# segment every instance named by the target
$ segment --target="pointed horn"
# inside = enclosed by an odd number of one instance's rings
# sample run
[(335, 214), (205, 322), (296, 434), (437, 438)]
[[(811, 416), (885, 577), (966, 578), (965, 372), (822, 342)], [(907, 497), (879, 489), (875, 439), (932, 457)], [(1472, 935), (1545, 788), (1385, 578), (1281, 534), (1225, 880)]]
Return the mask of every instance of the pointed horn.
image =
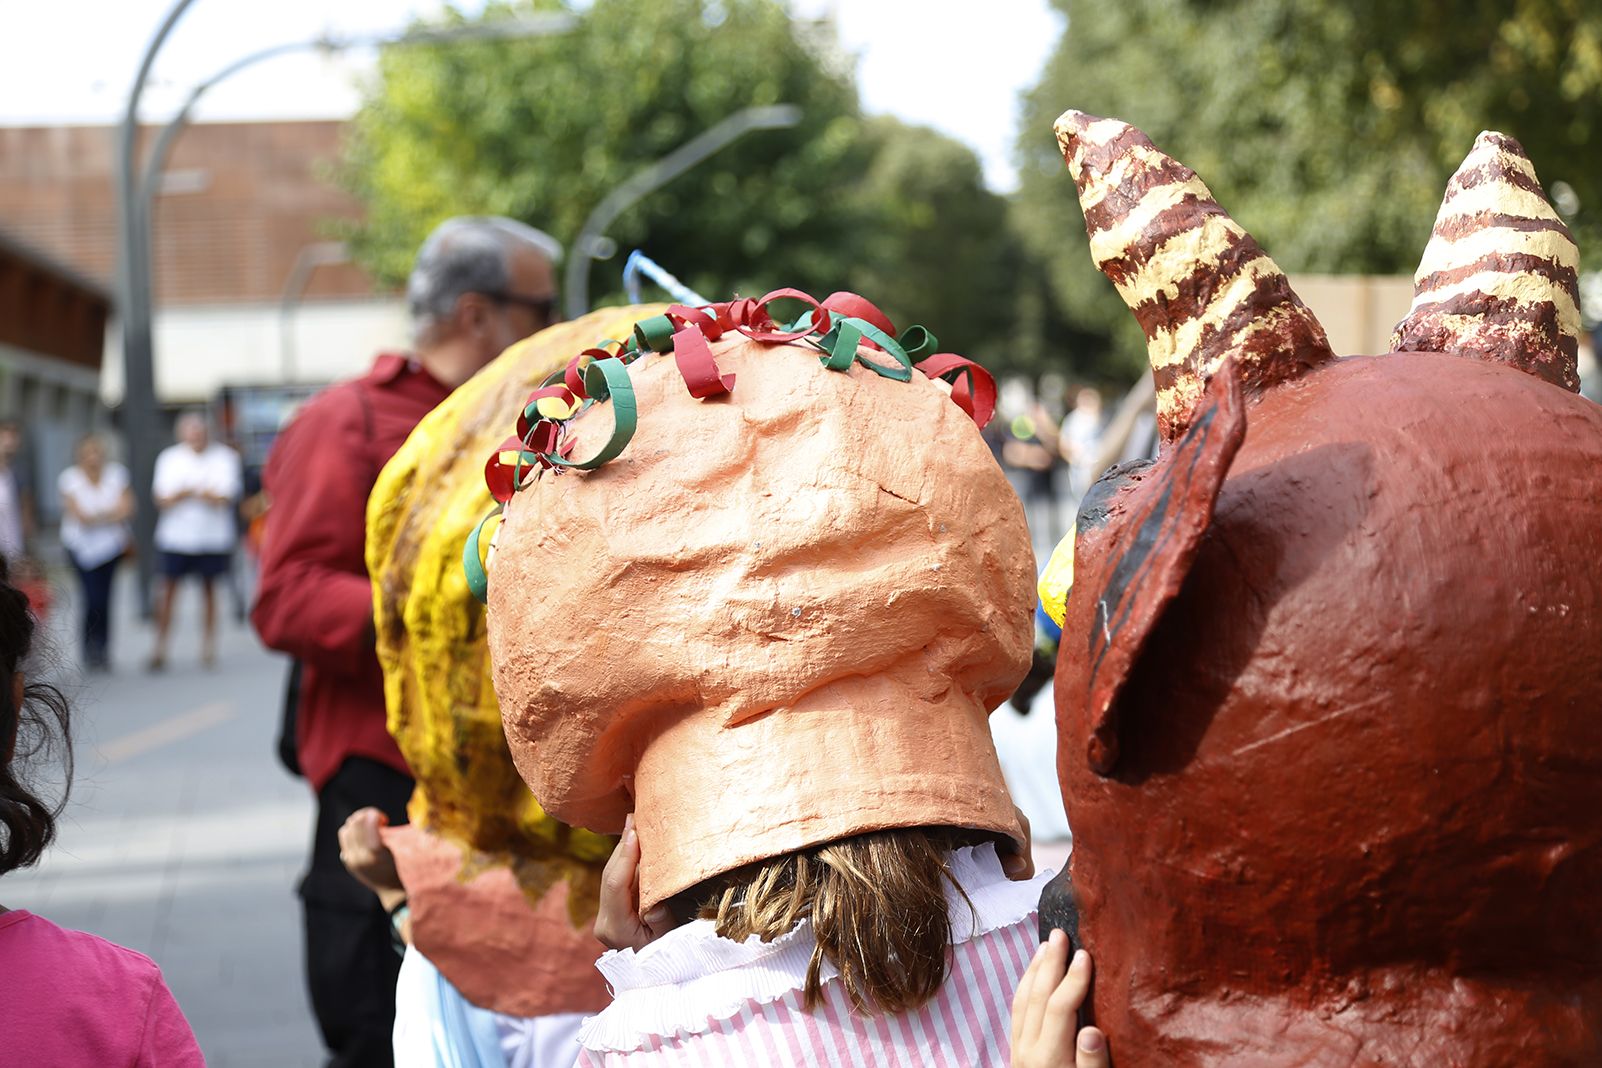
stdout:
[(1577, 285), (1578, 251), (1572, 237), (1546, 199), (1529, 159), (1518, 141), (1495, 132), (1482, 132), (1449, 184), (1415, 279), (1415, 297), (1409, 314), (1398, 324), (1391, 345), (1397, 351), (1460, 352), (1488, 362), (1508, 363), (1569, 390), (1578, 391), (1577, 353), (1580, 322)]
[(1159, 424), (1165, 443), (1182, 434), (1209, 375), (1233, 353), (1244, 392), (1248, 397), (1335, 358), (1321, 326), (1292, 290), (1284, 274), (1245, 231), (1226, 214), (1194, 172), (1156, 149), (1144, 133), (1122, 122), (1068, 110), (1055, 123), (1056, 136), (1077, 188), (1096, 265), (1114, 284), (1145, 332), (1156, 386)]

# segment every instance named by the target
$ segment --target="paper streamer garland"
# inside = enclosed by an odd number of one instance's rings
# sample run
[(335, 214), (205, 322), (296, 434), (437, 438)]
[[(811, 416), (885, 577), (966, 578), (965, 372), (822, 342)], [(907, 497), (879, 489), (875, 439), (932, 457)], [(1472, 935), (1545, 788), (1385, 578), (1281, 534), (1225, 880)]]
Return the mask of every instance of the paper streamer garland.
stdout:
[[(473, 529), (463, 549), (463, 567), (471, 594), (482, 603), (487, 598), (488, 574), (483, 534), (516, 493), (547, 471), (594, 470), (619, 456), (638, 426), (638, 408), (627, 366), (648, 353), (671, 353), (691, 396), (704, 400), (731, 392), (736, 375), (721, 373), (709, 344), (734, 330), (761, 344), (779, 345), (803, 340), (821, 351), (820, 361), (828, 370), (844, 372), (857, 362), (881, 377), (908, 383), (914, 370), (952, 384), (951, 399), (981, 427), (987, 424), (994, 413), (997, 391), (993, 377), (974, 361), (952, 353), (939, 353), (937, 338), (923, 326), (911, 326), (898, 335), (887, 315), (857, 293), (836, 292), (820, 302), (800, 290), (782, 287), (757, 299), (745, 298), (697, 307), (674, 304), (663, 314), (637, 322), (627, 342), (608, 338), (583, 351), (529, 394), (517, 421), (516, 431), (486, 461), (484, 478), (497, 507)], [(595, 454), (581, 461), (570, 458), (575, 442), (567, 436), (569, 422), (594, 405), (610, 400), (614, 424), (612, 433)], [(799, 318), (783, 327), (772, 319), (767, 305), (781, 299), (796, 299), (812, 307)], [(866, 358), (863, 349), (884, 354), (884, 360)]]

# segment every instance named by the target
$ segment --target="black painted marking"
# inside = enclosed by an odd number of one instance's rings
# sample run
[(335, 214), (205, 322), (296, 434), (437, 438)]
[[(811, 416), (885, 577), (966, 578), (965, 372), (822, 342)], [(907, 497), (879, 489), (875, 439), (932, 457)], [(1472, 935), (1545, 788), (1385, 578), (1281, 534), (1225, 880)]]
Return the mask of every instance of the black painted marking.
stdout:
[(1156, 461), (1151, 459), (1137, 459), (1124, 462), (1113, 467), (1101, 476), (1087, 491), (1081, 503), (1076, 518), (1076, 537), (1104, 526), (1110, 515), (1110, 503), (1115, 496), (1136, 474), (1153, 466)]
[[(1041, 943), (1048, 941), (1052, 930), (1062, 929), (1069, 938), (1069, 961), (1076, 950), (1083, 947), (1081, 935), (1081, 914), (1068, 868), (1063, 869), (1044, 886), (1038, 904), (1038, 932)], [(1079, 1011), (1079, 1022), (1082, 1027), (1094, 1024), (1093, 998), (1088, 995)]]
[[(1127, 548), (1121, 553), (1113, 574), (1101, 592), (1098, 605), (1098, 626), (1091, 632), (1089, 649), (1093, 660), (1089, 678), (1093, 688), (1102, 662), (1133, 610), (1134, 599), (1125, 595), (1148, 560), (1176, 534), (1175, 528), (1166, 523), (1176, 481), (1188, 487), (1205, 452), (1205, 439), (1215, 421), (1219, 405), (1214, 403), (1205, 408), (1183, 437), (1179, 452), (1189, 451), (1189, 465), (1178, 479), (1170, 471), (1164, 481), (1163, 492), (1149, 514), (1142, 520)], [(1105, 640), (1098, 653), (1096, 642), (1104, 634)]]
[(1049, 940), (1050, 932), (1054, 929), (1062, 929), (1069, 937), (1072, 949), (1082, 945), (1080, 934), (1080, 914), (1078, 904), (1075, 898), (1069, 871), (1066, 867), (1043, 886), (1038, 905), (1038, 920), (1039, 936), (1042, 943)]

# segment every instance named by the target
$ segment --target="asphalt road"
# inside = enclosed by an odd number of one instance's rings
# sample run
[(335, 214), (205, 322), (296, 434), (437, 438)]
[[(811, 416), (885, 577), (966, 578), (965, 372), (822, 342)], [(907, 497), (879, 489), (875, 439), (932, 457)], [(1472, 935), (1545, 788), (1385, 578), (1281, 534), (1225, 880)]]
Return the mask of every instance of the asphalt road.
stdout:
[(309, 844), (312, 808), (310, 791), (276, 764), (273, 748), (286, 665), (224, 610), (218, 665), (209, 671), (199, 666), (197, 592), (181, 596), (168, 670), (157, 676), (143, 673), (151, 632), (133, 617), (129, 576), (124, 570), (113, 640), (115, 663), (112, 674), (80, 677), (74, 665), (72, 605), (63, 596), (53, 608), (38, 670), (54, 673), (73, 704), (77, 773), (57, 843), (38, 867), (0, 880), (0, 902), (109, 939), (151, 956), (161, 968), (213, 1068), (290, 1068), (321, 1064), (319, 1042), (301, 979), (299, 909), (293, 892)]

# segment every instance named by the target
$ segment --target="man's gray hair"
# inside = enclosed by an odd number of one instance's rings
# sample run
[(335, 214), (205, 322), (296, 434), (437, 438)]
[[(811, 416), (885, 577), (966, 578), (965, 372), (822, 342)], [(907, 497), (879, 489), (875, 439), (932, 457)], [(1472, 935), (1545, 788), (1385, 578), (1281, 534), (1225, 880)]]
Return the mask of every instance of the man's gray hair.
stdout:
[(458, 299), (465, 293), (506, 294), (511, 285), (510, 270), (512, 256), (519, 248), (530, 248), (545, 256), (554, 265), (562, 259), (562, 245), (549, 235), (517, 220), (496, 216), (464, 216), (448, 219), (435, 228), (421, 246), (407, 284), (408, 307), (415, 337), (422, 340), (438, 323), (453, 314)]

